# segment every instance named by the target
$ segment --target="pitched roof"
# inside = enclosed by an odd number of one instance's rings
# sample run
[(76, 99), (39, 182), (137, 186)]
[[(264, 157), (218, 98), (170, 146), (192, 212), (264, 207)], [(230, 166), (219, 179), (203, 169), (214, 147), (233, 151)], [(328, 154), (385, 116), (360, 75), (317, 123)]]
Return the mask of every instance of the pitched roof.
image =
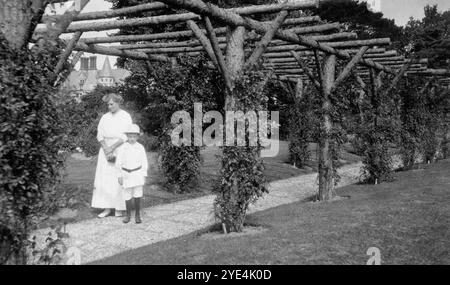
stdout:
[(109, 59), (109, 57), (106, 57), (105, 61), (102, 68), (99, 73), (98, 76), (99, 78), (106, 77), (113, 77), (113, 75)]

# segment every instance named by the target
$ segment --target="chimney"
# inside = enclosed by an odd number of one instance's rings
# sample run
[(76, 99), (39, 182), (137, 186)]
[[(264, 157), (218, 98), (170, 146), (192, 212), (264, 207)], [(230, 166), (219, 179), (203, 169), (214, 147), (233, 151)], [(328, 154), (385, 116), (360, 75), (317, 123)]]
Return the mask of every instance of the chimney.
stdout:
[(85, 57), (82, 57), (81, 60), (80, 70), (88, 70), (89, 68), (89, 58)]
[(90, 57), (89, 58), (89, 69), (92, 70), (97, 70), (97, 65), (96, 61), (97, 57), (96, 56), (92, 56)]

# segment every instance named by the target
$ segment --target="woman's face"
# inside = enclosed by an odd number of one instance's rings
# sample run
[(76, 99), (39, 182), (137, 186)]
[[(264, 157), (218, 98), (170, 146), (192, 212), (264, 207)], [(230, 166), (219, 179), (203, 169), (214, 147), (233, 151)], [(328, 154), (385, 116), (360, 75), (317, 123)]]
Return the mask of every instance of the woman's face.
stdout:
[(118, 103), (113, 101), (114, 100), (109, 100), (107, 104), (108, 106), (109, 111), (112, 113), (116, 113), (120, 108), (119, 104)]

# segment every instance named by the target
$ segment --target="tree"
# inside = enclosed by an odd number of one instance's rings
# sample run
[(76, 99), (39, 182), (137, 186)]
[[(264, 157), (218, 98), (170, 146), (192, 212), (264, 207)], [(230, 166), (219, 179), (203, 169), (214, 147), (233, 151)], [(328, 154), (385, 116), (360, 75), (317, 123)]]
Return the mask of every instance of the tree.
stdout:
[(328, 1), (322, 4), (319, 8), (315, 10), (315, 14), (319, 15), (321, 19), (333, 22), (339, 22), (345, 25), (346, 29), (357, 33), (359, 39), (378, 38), (383, 38), (388, 37), (392, 40), (394, 48), (402, 49), (404, 40), (403, 28), (396, 26), (394, 21), (383, 17), (383, 14), (379, 12), (375, 13), (367, 9), (366, 3), (352, 0), (337, 0), (335, 1)]
[[(1, 238), (2, 243), (7, 239), (13, 251), (5, 251), (0, 260), (8, 260), (11, 254), (14, 254), (13, 262), (22, 264), (26, 262), (25, 247), (27, 237), (34, 215), (41, 213), (46, 206), (47, 199), (52, 194), (65, 158), (60, 155), (60, 151), (66, 149), (69, 142), (64, 128), (66, 124), (56, 96), (57, 88), (55, 81), (58, 75), (55, 71), (64, 44), (58, 38), (79, 10), (71, 9), (57, 20), (46, 33), (35, 36), (36, 44), (29, 48), (34, 29), (44, 13), (44, 8), (52, 1), (36, 0), (6, 1), (1, 0), (0, 5), (0, 80), (0, 162), (2, 166), (0, 170), (0, 221), (3, 233), (9, 233)], [(69, 64), (64, 61), (62, 72), (68, 72)], [(88, 1), (80, 0), (81, 9)]]
[(429, 66), (433, 68), (449, 68), (450, 64), (450, 11), (446, 11), (441, 13), (438, 10), (437, 5), (427, 5), (424, 9), (425, 17), (421, 20), (411, 18), (405, 28), (407, 43), (410, 53), (415, 53), (421, 57), (429, 59)]

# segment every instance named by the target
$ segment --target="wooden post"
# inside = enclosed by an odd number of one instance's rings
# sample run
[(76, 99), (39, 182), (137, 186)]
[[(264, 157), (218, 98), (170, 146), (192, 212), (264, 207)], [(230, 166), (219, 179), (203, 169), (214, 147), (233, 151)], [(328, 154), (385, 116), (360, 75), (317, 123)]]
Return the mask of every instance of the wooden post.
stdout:
[(360, 116), (361, 124), (365, 123), (364, 122), (363, 107), (364, 99), (366, 95), (366, 87), (367, 87), (365, 83), (361, 77), (355, 73), (356, 80), (358, 83), (360, 87), (358, 101), (359, 114)]
[(370, 77), (371, 89), (372, 97), (371, 95), (372, 109), (373, 107), (375, 111), (374, 122), (374, 127), (377, 128), (380, 103), (380, 96), (379, 91), (382, 85), (381, 78), (381, 72), (377, 71), (373, 69), (370, 69)]
[(226, 59), (226, 69), (230, 77), (230, 81), (231, 85), (229, 92), (227, 92), (225, 102), (225, 110), (234, 110), (235, 106), (235, 97), (233, 93), (234, 83), (238, 77), (243, 68), (245, 60), (244, 44), (245, 27), (236, 27), (231, 31), (227, 48)]
[[(316, 65), (317, 71), (319, 82), (321, 85), (323, 81), (323, 73), (321, 64), (321, 60), (318, 52), (317, 49), (314, 49), (313, 51)], [(323, 89), (323, 86), (320, 87)], [(334, 78), (333, 81), (334, 83)]]
[(330, 97), (335, 78), (336, 62), (336, 55), (326, 55), (324, 59), (322, 79), (322, 113), (321, 132), (319, 144), (318, 158), (319, 164), (319, 201), (328, 201), (332, 199), (334, 194), (333, 163), (332, 158), (331, 147), (330, 143), (332, 128), (331, 113), (331, 102)]
[(302, 78), (298, 78), (297, 81), (295, 89), (295, 96), (296, 100), (301, 100), (303, 98), (303, 94), (304, 90), (303, 82)]

